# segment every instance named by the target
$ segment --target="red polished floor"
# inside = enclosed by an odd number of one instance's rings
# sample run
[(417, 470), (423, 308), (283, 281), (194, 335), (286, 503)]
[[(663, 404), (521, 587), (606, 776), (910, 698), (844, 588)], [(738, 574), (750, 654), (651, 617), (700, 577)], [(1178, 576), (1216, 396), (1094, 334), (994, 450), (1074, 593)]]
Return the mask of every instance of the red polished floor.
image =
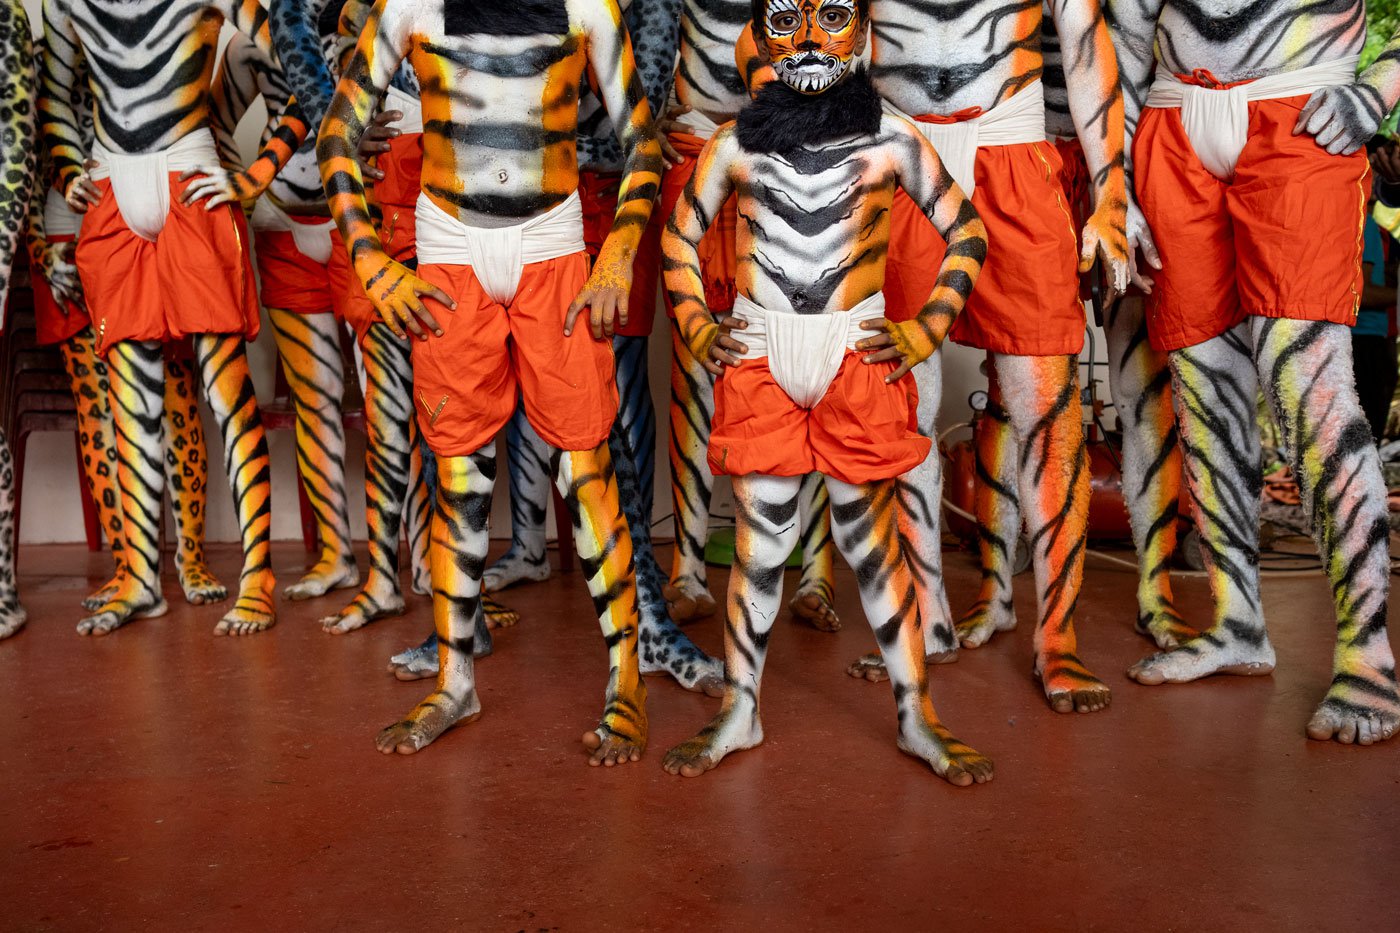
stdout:
[[(871, 643), (844, 569), (840, 607), (848, 627), (835, 637), (781, 622), (772, 639), (765, 695), (766, 744), (693, 781), (662, 772), (661, 752), (700, 728), (717, 703), (657, 679), (651, 682), (652, 744), (642, 762), (614, 770), (587, 768), (577, 740), (599, 713), (606, 657), (577, 574), (508, 594), (525, 617), (478, 669), (485, 715), (413, 758), (379, 756), (370, 739), (426, 692), (384, 674), (386, 656), (424, 634), (427, 605), (347, 637), (324, 636), (315, 621), (342, 597), (289, 606), (274, 631), (243, 640), (213, 638), (218, 607), (188, 608), (169, 590), (173, 612), (96, 640), (73, 634), (77, 598), (100, 581), (105, 559), (73, 547), (25, 548), (21, 577), (30, 627), (0, 646), (0, 927), (17, 930), (754, 929), (1278, 930), (1400, 929), (1400, 741), (1368, 750), (1306, 741), (1301, 728), (1329, 680), (1331, 627), (1327, 588), (1321, 579), (1269, 580), (1265, 601), (1280, 660), (1275, 676), (1150, 689), (1128, 683), (1122, 672), (1149, 647), (1134, 634), (1130, 575), (1092, 565), (1081, 601), (1081, 654), (1116, 690), (1105, 714), (1055, 716), (1030, 680), (1031, 579), (1018, 577), (1021, 629), (934, 672), (934, 702), (955, 733), (995, 759), (996, 779), (987, 786), (955, 790), (896, 750), (890, 689), (848, 679), (843, 667)], [(967, 555), (948, 555), (953, 604), (967, 603), (977, 576)], [(1181, 606), (1196, 618), (1207, 609), (1203, 581), (1180, 583)], [(710, 621), (688, 629), (707, 649), (719, 649), (718, 625)], [(288, 582), (303, 556), (287, 545), (276, 556)], [(222, 548), (215, 566), (232, 582), (238, 560)]]

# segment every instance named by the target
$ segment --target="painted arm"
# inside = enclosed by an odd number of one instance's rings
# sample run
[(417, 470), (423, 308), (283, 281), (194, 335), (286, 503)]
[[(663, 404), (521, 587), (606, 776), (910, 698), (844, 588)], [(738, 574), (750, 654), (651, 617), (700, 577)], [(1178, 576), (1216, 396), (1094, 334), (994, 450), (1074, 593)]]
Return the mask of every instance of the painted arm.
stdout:
[(663, 163), (659, 141), (633, 55), (631, 42), (616, 0), (602, 0), (586, 9), (586, 23), (589, 65), (597, 79), (599, 94), (605, 105), (623, 151), (623, 173), (618, 196), (618, 206), (611, 231), (603, 243), (588, 282), (572, 304), (566, 317), (565, 333), (570, 334), (581, 308), (590, 307), (591, 328), (596, 337), (612, 334), (614, 313), (623, 325), (628, 320), (628, 298), (638, 246), (650, 216), (659, 188)]
[(347, 247), (356, 273), (385, 324), (400, 338), (406, 329), (421, 339), (428, 339), (422, 324), (440, 336), (441, 330), (421, 299), (428, 295), (451, 309), (456, 303), (440, 291), (422, 281), (386, 253), (370, 213), (365, 195), (364, 180), (356, 149), (374, 110), (409, 48), (409, 25), (400, 19), (405, 3), (389, 7), (390, 0), (379, 0), (366, 19), (355, 50), (334, 93), (318, 137), (317, 156), (330, 210)]
[(43, 7), (44, 46), (41, 62), (39, 113), (41, 132), (59, 180), (59, 190), (75, 210), (86, 210), (86, 203), (78, 202), (71, 195), (74, 184), (85, 175), (84, 165), (87, 155), (84, 149), (79, 120), (72, 103), (77, 96), (76, 82), (80, 80), (82, 50), (65, 0), (45, 0)]
[(713, 373), (721, 373), (725, 360), (712, 358), (712, 349), (741, 349), (717, 341), (733, 341), (722, 332), (706, 305), (698, 246), (712, 218), (716, 217), (733, 190), (729, 167), (739, 151), (732, 127), (724, 127), (707, 142), (697, 158), (696, 167), (663, 231), (661, 243), (664, 284), (675, 313), (679, 333), (693, 354)]
[(221, 159), (227, 168), (236, 169), (243, 167), (235, 138), (237, 127), (252, 104), (261, 95), (255, 63), (256, 51), (249, 40), (240, 34), (231, 38), (221, 59), (211, 86), (214, 132)]
[[(679, 47), (682, 0), (633, 0), (625, 14), (629, 35), (644, 39), (636, 47), (636, 65), (653, 115), (664, 114), (674, 84), (676, 59)], [(622, 162), (621, 148), (616, 140), (585, 136), (579, 140), (579, 164), (613, 166)]]
[(1154, 46), (1157, 23), (1165, 0), (1106, 0), (1105, 13), (1116, 54), (1124, 104), (1124, 159), (1127, 200), (1126, 230), (1130, 264), (1130, 282), (1149, 294), (1153, 286), (1152, 280), (1140, 267), (1137, 260), (1138, 251), (1152, 268), (1161, 269), (1161, 262), (1150, 229), (1136, 201), (1132, 159), (1133, 141), (1155, 70)]
[(863, 330), (883, 329), (884, 333), (858, 342), (857, 349), (877, 351), (864, 359), (868, 363), (902, 359), (901, 365), (884, 380), (890, 384), (938, 351), (973, 290), (987, 254), (987, 231), (971, 202), (952, 177), (931, 145), (913, 125), (902, 119), (896, 122), (906, 141), (895, 164), (899, 183), (944, 238), (947, 247), (932, 293), (919, 313), (908, 321), (896, 323), (885, 320), (863, 322)]
[(35, 154), (30, 141), (34, 139), (34, 107), (39, 95), (35, 74), (31, 29), (21, 0), (5, 0), (0, 12), (0, 56), (13, 65), (0, 74), (0, 100), (4, 107), (4, 116), (0, 126), (0, 137), (5, 141), (0, 148), (0, 215), (8, 219), (0, 227), (0, 315), (4, 314), (15, 261), (25, 245), (20, 241), (23, 234), (18, 223), (10, 220), (26, 216), (32, 199), (35, 173)]
[(1331, 155), (1349, 155), (1361, 149), (1375, 134), (1381, 123), (1400, 101), (1400, 29), (1397, 29), (1375, 61), (1352, 84), (1321, 89), (1312, 95), (1301, 112), (1293, 133), (1308, 133)]
[(319, 38), (318, 22), (324, 10), (333, 0), (271, 0), (269, 12), (271, 36), (287, 81), (311, 126), (321, 128), (335, 88), (335, 80), (325, 60)]
[(1125, 133), (1123, 96), (1113, 42), (1099, 0), (1051, 0), (1050, 7), (1061, 42), (1063, 65), (1071, 113), (1091, 176), (1094, 192), (1094, 212), (1084, 226), (1079, 270), (1084, 273), (1092, 267), (1096, 254), (1101, 257), (1111, 291), (1121, 295), (1129, 282), (1129, 261), (1126, 231), (1127, 196), (1125, 177)]

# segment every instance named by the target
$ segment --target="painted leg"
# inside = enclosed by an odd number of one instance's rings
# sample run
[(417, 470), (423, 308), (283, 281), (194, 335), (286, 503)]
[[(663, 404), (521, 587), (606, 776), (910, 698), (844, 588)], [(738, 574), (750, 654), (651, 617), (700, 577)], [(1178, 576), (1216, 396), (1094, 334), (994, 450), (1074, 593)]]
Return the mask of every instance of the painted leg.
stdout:
[(664, 577), (656, 560), (650, 535), (650, 526), (639, 507), (643, 498), (628, 435), (619, 419), (614, 422), (608, 445), (615, 470), (618, 492), (632, 537), (640, 626), (639, 638), (640, 670), (643, 675), (669, 673), (683, 688), (717, 697), (721, 695), (724, 681), (723, 664), (700, 650), (670, 619), (663, 593)]
[(198, 399), (197, 383), (191, 362), (168, 354), (166, 364), (164, 433), (165, 474), (175, 520), (178, 541), (176, 558), (179, 581), (188, 603), (198, 606), (227, 599), (227, 589), (207, 565), (204, 550), (208, 479), (208, 457)]
[(242, 338), (228, 335), (198, 335), (195, 342), (196, 355), (206, 396), (224, 441), (225, 467), (238, 520), (245, 559), (241, 574), (239, 593), (234, 605), (215, 628), (216, 635), (251, 635), (271, 627), (276, 621), (274, 599), (275, 578), (270, 563), (270, 490), (268, 450)]
[(14, 567), (14, 513), (15, 463), (4, 433), (0, 430), (0, 640), (14, 635), (25, 623), (28, 613), (19, 602)]
[(583, 735), (583, 745), (590, 751), (590, 765), (612, 765), (639, 760), (647, 742), (646, 690), (640, 675), (638, 651), (638, 615), (632, 540), (619, 500), (612, 459), (605, 443), (591, 451), (556, 451), (553, 466), (556, 485), (570, 508), (576, 549), (609, 651), (610, 671), (603, 715), (597, 728)]
[(820, 631), (835, 632), (841, 630), (841, 623), (834, 606), (834, 560), (836, 548), (831, 536), (830, 502), (823, 477), (816, 472), (803, 477), (799, 495), (800, 548), (802, 553), (802, 572), (797, 591), (788, 606), (794, 615)]
[(1012, 577), (1021, 526), (1018, 461), (1016, 440), (995, 369), (991, 369), (989, 377), (989, 405), (977, 425), (974, 438), (976, 460), (974, 496), (974, 512), (976, 517), (981, 578), (978, 596), (972, 605), (957, 621), (956, 632), (962, 648), (975, 648), (985, 644), (995, 633), (1014, 629), (1016, 621), (1012, 592)]
[(110, 388), (106, 365), (97, 355), (92, 328), (87, 328), (59, 346), (69, 380), (77, 414), (79, 442), (88, 489), (97, 509), (100, 523), (108, 540), (115, 564), (113, 579), (81, 601), (82, 608), (94, 612), (115, 595), (125, 568), (120, 492), (117, 480), (115, 433), (109, 397)]
[[(943, 576), (941, 527), (942, 505), (942, 456), (938, 448), (937, 417), (941, 403), (942, 383), (942, 355), (937, 354), (913, 370), (919, 395), (917, 418), (920, 433), (931, 439), (932, 445), (925, 461), (897, 480), (899, 541), (914, 581), (927, 663), (948, 663), (956, 660), (958, 647)], [(883, 657), (877, 652), (860, 657), (847, 668), (848, 674), (875, 682), (887, 679)]]
[(340, 342), (340, 325), (332, 313), (304, 314), (269, 308), (268, 314), (273, 326), (283, 370), (291, 391), (296, 417), (297, 470), (314, 514), (321, 545), (320, 559), (300, 580), (284, 589), (284, 597), (294, 601), (317, 598), (332, 590), (356, 586), (361, 581), (352, 550), (345, 479), (345, 440), (342, 411), (345, 377)]
[(121, 342), (110, 350), (107, 361), (110, 384), (110, 404), (115, 430), (126, 573), (119, 580), (118, 590), (93, 614), (77, 623), (79, 634), (104, 635), (134, 619), (164, 615), (168, 607), (160, 591), (158, 523), (161, 517), (164, 457), (161, 444), (164, 368), (161, 345), (154, 343)]
[(434, 458), (417, 430), (416, 419), (410, 422), (410, 433), (416, 436), (411, 445), (408, 493), (404, 516), (405, 528), (410, 558), (413, 593), (431, 596), (430, 545), (431, 519), (436, 493), (436, 478)]
[(615, 336), (613, 342), (615, 363), (620, 402), (617, 418), (625, 435), (634, 463), (641, 509), (637, 517), (651, 527), (654, 497), (656, 429), (656, 417), (648, 377), (648, 338), (643, 336)]
[(736, 518), (735, 554), (726, 603), (725, 648), (725, 686), (720, 711), (697, 735), (670, 750), (662, 762), (666, 772), (694, 778), (714, 768), (728, 753), (757, 746), (764, 740), (759, 710), (760, 687), (770, 631), (780, 609), (785, 565), (799, 537), (798, 509), (801, 478), (751, 474), (733, 477)]
[(1172, 402), (1171, 375), (1166, 354), (1153, 350), (1148, 341), (1143, 298), (1122, 298), (1113, 309), (1106, 329), (1109, 359), (1110, 388), (1122, 427), (1122, 481), (1139, 566), (1137, 631), (1152, 638), (1160, 648), (1171, 648), (1199, 634), (1184, 623), (1174, 606), (1170, 576), (1170, 562), (1176, 548), (1182, 466)]
[(901, 534), (899, 480), (889, 480), (856, 486), (828, 478), (836, 543), (858, 580), (863, 608), (888, 668), (898, 712), (900, 750), (922, 760), (953, 785), (964, 786), (992, 780), (992, 762), (954, 737), (938, 719), (928, 694), (925, 639), (922, 635), (916, 587), (900, 541)]
[(1260, 599), (1258, 560), (1259, 501), (1262, 487), (1259, 428), (1256, 413), (1257, 379), (1247, 322), (1221, 336), (1170, 355), (1174, 398), (1187, 483), (1192, 495), (1196, 524), (1214, 605), (1212, 628), (1172, 650), (1146, 658), (1128, 670), (1129, 677), (1147, 685), (1188, 681), (1218, 673), (1267, 674), (1274, 668), (1275, 654), (1266, 634)]
[(1031, 551), (1037, 591), (1038, 619), (1035, 635), (1035, 669), (1050, 705), (1058, 712), (1093, 712), (1109, 706), (1110, 689), (1089, 672), (1078, 656), (1073, 622), (1082, 579), (1090, 490), (1088, 457), (1083, 432), (1077, 357), (1030, 357), (997, 354), (993, 361), (1019, 449), (1019, 488)]
[(1390, 569), (1387, 494), (1370, 428), (1355, 390), (1350, 331), (1341, 325), (1269, 319), (1251, 319), (1260, 378), (1284, 438), (1332, 588), (1337, 618), (1334, 675), (1328, 691), (1307, 726), (1309, 738), (1367, 745), (1390, 738), (1400, 727), (1400, 700), (1386, 622)]
[(439, 457), (437, 506), (432, 527), (433, 618), (438, 639), (439, 669), (436, 689), (399, 722), (380, 731), (375, 744), (384, 753), (414, 754), (453, 726), (479, 717), (481, 709), (474, 682), (473, 653), (482, 572), (488, 546), (488, 524), (496, 469), (493, 443), (469, 457)]
[(546, 548), (546, 527), (547, 507), (550, 497), (549, 448), (529, 423), (522, 405), (518, 403), (514, 414), (507, 427), (507, 462), (511, 504), (511, 544), (507, 552), (487, 569), (483, 584), (488, 592), (497, 592), (516, 585), (547, 580), (551, 574)]
[(673, 360), (671, 381), (670, 428), (670, 454), (675, 542), (670, 579), (665, 591), (672, 618), (681, 623), (712, 615), (717, 607), (708, 587), (704, 552), (709, 532), (709, 511), (714, 478), (707, 463), (707, 449), (714, 408), (714, 379), (693, 355), (673, 324)]
[(385, 325), (375, 323), (369, 330), (362, 349), (366, 373), (365, 408), (367, 436), (365, 460), (365, 488), (368, 555), (368, 575), (361, 590), (344, 609), (321, 620), (323, 629), (332, 634), (346, 634), (380, 618), (403, 614), (405, 607), (399, 579), (399, 543), (410, 462), (411, 429), (413, 420), (412, 385), (407, 339), (397, 339)]

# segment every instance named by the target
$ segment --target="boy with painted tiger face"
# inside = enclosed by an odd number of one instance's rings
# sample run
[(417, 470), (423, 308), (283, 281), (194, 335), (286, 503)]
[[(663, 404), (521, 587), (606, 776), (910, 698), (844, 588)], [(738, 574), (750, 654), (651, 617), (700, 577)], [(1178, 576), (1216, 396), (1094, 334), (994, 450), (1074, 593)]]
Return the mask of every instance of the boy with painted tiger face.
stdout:
[(1337, 624), (1332, 683), (1305, 728), (1310, 738), (1362, 744), (1381, 742), (1400, 732), (1400, 700), (1386, 624), (1391, 570), (1386, 485), (1355, 388), (1350, 333), (1362, 289), (1362, 221), (1370, 186), (1370, 166), (1362, 148), (1400, 98), (1400, 32), (1364, 72), (1357, 71), (1366, 33), (1364, 0), (1317, 4), (1293, 0), (1258, 0), (1245, 11), (1210, 0), (1113, 0), (1111, 10), (1125, 83), (1134, 192), (1162, 260), (1148, 301), (1147, 330), (1153, 348), (1169, 354), (1187, 477), (1216, 605), (1212, 627), (1198, 637), (1135, 664), (1128, 674), (1143, 685), (1184, 682), (1216, 674), (1267, 675), (1277, 660), (1262, 618), (1258, 555), (1260, 471), (1256, 396), (1262, 388), (1284, 439), (1334, 595)]
[[(857, 574), (864, 609), (888, 659), (900, 715), (899, 746), (957, 785), (990, 780), (991, 763), (952, 737), (936, 718), (928, 696), (920, 625), (911, 576), (898, 539), (895, 480), (926, 457), (930, 445), (914, 425), (915, 391), (907, 373), (941, 345), (977, 280), (987, 247), (983, 224), (928, 142), (905, 119), (885, 115), (867, 73), (851, 66), (867, 40), (867, 4), (861, 0), (755, 0), (753, 10), (776, 80), (707, 143), (663, 239), (667, 285), (687, 344), (719, 377), (709, 455), (711, 468), (734, 476), (738, 538), (727, 606), (725, 695), (721, 712), (698, 736), (667, 753), (665, 768), (692, 777), (713, 768), (727, 753), (760, 744), (759, 691), (768, 633), (780, 606), (783, 566), (797, 538), (796, 513), (801, 476), (817, 470), (827, 477), (837, 544)], [(899, 324), (885, 321), (883, 287), (891, 201), (901, 185), (950, 244), (935, 284), (916, 318)], [(717, 325), (706, 306), (697, 246), (709, 222), (732, 193), (737, 197), (738, 290), (733, 317)]]
[[(479, 715), (471, 657), (495, 468), (493, 439), (514, 410), (518, 387), (531, 423), (553, 449), (556, 481), (573, 511), (575, 540), (610, 650), (611, 675), (603, 721), (583, 738), (595, 765), (638, 760), (646, 742), (645, 693), (638, 673), (636, 592), (632, 574), (632, 548), (606, 443), (618, 405), (610, 343), (614, 318), (625, 322), (632, 263), (659, 181), (662, 157), (616, 0), (521, 0), (503, 5), (460, 0), (379, 0), (370, 14), (330, 107), (319, 144), (323, 181), (357, 273), (387, 324), (414, 333), (413, 371), (419, 424), (438, 459), (439, 496), (432, 543), (434, 614), (440, 643), (438, 689), (403, 720), (381, 732), (377, 745), (385, 753), (418, 751), (452, 725)], [(389, 258), (368, 213), (354, 146), (401, 61), (407, 58), (419, 80), (424, 125), (422, 187), (417, 206), (417, 273)], [(584, 248), (576, 152), (579, 95), (586, 67), (594, 74), (626, 155), (616, 220), (590, 274)], [(589, 329), (574, 326), (583, 307), (591, 308)]]

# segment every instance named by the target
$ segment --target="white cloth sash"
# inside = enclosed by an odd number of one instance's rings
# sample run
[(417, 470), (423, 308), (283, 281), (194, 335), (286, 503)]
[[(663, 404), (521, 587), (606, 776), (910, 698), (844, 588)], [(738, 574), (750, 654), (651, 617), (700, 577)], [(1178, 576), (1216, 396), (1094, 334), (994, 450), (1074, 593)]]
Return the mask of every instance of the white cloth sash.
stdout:
[(874, 336), (876, 332), (860, 329), (861, 322), (883, 317), (886, 308), (883, 292), (877, 292), (845, 312), (802, 314), (764, 309), (742, 294), (736, 296), (733, 314), (747, 323), (747, 328), (734, 332), (733, 336), (748, 348), (740, 359), (753, 359), (765, 357), (776, 382), (799, 407), (810, 410), (822, 399), (841, 367), (846, 351), (863, 339)]
[(576, 191), (556, 207), (523, 223), (499, 228), (474, 227), (464, 224), (441, 209), (424, 193), (420, 193), (416, 207), (416, 240), (418, 259), (423, 264), (471, 265), (486, 294), (503, 305), (509, 305), (514, 299), (525, 265), (570, 255), (585, 250), (581, 201)]
[(59, 192), (51, 187), (47, 190), (44, 208), (44, 225), (46, 237), (51, 239), (57, 237), (77, 237), (80, 232), (83, 215), (72, 210)]
[(385, 111), (392, 110), (397, 110), (403, 113), (403, 118), (393, 125), (404, 134), (421, 134), (423, 130), (423, 119), (420, 99), (412, 96), (391, 85), (388, 89), (381, 109)]
[(327, 219), (315, 224), (298, 223), (265, 195), (257, 200), (250, 221), (253, 231), (282, 232), (290, 233), (297, 250), (313, 262), (324, 265), (331, 259), (335, 221)]
[(1036, 81), (993, 108), (974, 118), (954, 123), (931, 123), (918, 121), (887, 102), (883, 105), (886, 112), (909, 119), (933, 146), (947, 169), (964, 193), (970, 198), (975, 188), (975, 165), (978, 148), (1038, 142), (1046, 140), (1044, 92), (1042, 82)]
[(93, 143), (92, 157), (98, 163), (89, 176), (95, 180), (109, 178), (119, 211), (131, 231), (146, 240), (155, 241), (164, 226), (169, 212), (171, 189), (168, 173), (220, 166), (220, 162), (212, 133), (203, 127), (190, 133), (162, 151), (136, 155), (111, 152), (99, 140)]
[(1195, 152), (1205, 168), (1222, 181), (1230, 179), (1247, 140), (1248, 130), (1248, 103), (1310, 94), (1324, 87), (1352, 84), (1356, 77), (1360, 57), (1354, 55), (1265, 77), (1229, 88), (1208, 88), (1185, 83), (1165, 68), (1159, 67), (1145, 103), (1146, 107), (1163, 109), (1180, 108), (1184, 128)]

